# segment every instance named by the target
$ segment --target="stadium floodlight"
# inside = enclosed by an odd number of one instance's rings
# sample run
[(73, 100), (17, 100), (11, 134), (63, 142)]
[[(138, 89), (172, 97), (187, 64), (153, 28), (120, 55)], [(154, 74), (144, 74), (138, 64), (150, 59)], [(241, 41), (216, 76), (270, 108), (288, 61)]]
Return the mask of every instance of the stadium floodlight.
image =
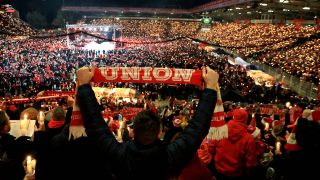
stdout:
[(268, 10), (269, 13), (275, 12), (272, 10)]
[(263, 6), (267, 6), (269, 4), (265, 3), (260, 3), (259, 5)]
[(301, 9), (306, 10), (310, 10), (310, 7), (304, 7)]

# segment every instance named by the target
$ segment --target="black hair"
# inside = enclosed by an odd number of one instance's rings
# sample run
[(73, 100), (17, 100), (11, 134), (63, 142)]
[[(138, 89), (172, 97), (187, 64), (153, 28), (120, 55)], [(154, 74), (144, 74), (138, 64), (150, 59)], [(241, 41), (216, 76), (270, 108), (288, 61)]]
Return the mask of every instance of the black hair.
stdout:
[(137, 115), (134, 120), (134, 126), (133, 124), (134, 134), (134, 138), (138, 143), (145, 144), (150, 144), (156, 140), (158, 139), (158, 135), (160, 131), (160, 119), (157, 114), (150, 110), (144, 110), (137, 114)]

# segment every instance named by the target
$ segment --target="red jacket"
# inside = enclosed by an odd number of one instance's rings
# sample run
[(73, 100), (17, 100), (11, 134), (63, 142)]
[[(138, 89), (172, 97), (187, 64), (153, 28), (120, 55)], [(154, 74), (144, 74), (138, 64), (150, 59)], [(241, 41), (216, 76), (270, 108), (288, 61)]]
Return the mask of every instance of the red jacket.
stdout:
[(193, 158), (186, 166), (181, 173), (178, 179), (181, 180), (192, 180), (196, 179), (207, 180), (212, 180), (213, 178), (209, 170), (206, 166), (207, 165), (202, 164), (197, 154), (193, 157)]
[(235, 177), (241, 176), (247, 173), (242, 171), (247, 168), (248, 170), (257, 165), (256, 146), (254, 138), (247, 132), (246, 125), (242, 123), (237, 122), (233, 120), (228, 122), (228, 138), (220, 141), (209, 141), (209, 149), (213, 156), (215, 167), (218, 172), (226, 176)]

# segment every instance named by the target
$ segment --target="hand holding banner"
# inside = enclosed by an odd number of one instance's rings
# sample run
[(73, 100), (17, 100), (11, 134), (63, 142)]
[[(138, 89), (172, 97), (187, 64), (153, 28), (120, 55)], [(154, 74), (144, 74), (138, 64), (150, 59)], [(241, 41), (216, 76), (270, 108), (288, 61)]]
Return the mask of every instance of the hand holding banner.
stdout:
[(185, 84), (202, 85), (202, 70), (186, 69), (164, 68), (140, 67), (103, 67), (101, 68), (95, 68), (94, 76), (91, 81), (94, 82), (121, 82), (144, 83), (155, 83), (176, 84)]

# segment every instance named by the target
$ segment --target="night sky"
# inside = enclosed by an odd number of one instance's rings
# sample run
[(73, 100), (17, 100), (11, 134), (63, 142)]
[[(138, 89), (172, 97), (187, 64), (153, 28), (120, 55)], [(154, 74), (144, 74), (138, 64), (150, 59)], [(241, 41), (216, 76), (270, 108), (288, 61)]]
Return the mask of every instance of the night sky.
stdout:
[(195, 6), (203, 4), (212, 0), (0, 0), (0, 3), (8, 3), (18, 10), (22, 19), (26, 20), (26, 14), (31, 11), (37, 11), (47, 17), (48, 23), (52, 21), (56, 15), (58, 10), (61, 8), (62, 4), (72, 6), (94, 6), (125, 7), (146, 7), (169, 8), (191, 8)]

